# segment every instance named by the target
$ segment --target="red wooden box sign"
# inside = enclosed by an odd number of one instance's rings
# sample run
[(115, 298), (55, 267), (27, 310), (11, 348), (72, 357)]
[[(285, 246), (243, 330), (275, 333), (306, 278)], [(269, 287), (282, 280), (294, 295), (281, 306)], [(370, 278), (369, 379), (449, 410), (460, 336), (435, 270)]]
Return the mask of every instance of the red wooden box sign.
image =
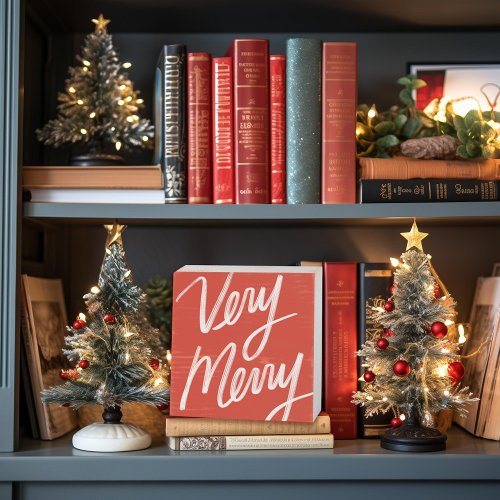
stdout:
[(317, 267), (186, 266), (174, 273), (173, 336), (172, 345), (171, 416), (182, 416), (234, 419), (312, 422), (321, 410), (322, 330), (322, 268)]

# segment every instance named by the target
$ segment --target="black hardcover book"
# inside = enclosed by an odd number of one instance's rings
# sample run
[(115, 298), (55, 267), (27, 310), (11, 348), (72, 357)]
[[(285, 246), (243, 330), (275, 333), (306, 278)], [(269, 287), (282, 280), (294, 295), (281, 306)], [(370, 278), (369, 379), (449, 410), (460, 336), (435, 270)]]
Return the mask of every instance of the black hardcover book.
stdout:
[[(385, 331), (381, 325), (372, 322), (367, 315), (367, 308), (382, 306), (390, 296), (390, 288), (393, 282), (393, 277), (390, 264), (386, 263), (359, 263), (359, 287), (358, 316), (359, 320), (358, 325), (358, 348), (368, 340), (373, 340), (383, 335)], [(364, 408), (359, 407), (359, 416), (358, 420), (359, 424), (358, 433), (359, 437), (378, 437), (390, 428), (390, 422), (394, 415), (390, 412), (366, 417), (364, 413)], [(366, 369), (362, 366), (362, 359), (358, 357), (358, 375), (360, 378)], [(357, 382), (360, 390), (364, 384), (362, 381)]]
[(164, 174), (165, 203), (187, 203), (187, 158), (186, 81), (187, 58), (185, 45), (167, 45), (163, 47), (156, 69), (155, 83), (155, 164), (161, 164)]
[(442, 180), (430, 179), (388, 180), (382, 179), (360, 179), (360, 197), (361, 203), (374, 203), (387, 202), (392, 203), (429, 202), (456, 202), (479, 201), (498, 201), (498, 181), (489, 181), (470, 179), (446, 179)]

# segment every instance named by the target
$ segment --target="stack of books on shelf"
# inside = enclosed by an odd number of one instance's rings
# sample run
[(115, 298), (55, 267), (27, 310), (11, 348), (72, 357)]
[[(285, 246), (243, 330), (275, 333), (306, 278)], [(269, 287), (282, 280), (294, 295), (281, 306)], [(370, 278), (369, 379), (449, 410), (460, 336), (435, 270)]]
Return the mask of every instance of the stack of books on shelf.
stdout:
[(144, 166), (32, 166), (23, 168), (22, 179), (25, 200), (35, 202), (84, 203), (125, 203), (129, 204), (138, 203), (153, 203), (160, 204), (164, 203), (163, 178), (161, 167), (157, 165)]
[(493, 159), (481, 160), (458, 160), (454, 161), (440, 160), (420, 160), (403, 157), (393, 158), (360, 158), (360, 193), (359, 198), (361, 203), (389, 203), (497, 201), (500, 176), (500, 160)]
[(202, 418), (166, 417), (166, 434), (169, 447), (173, 450), (179, 451), (276, 449), (333, 448), (334, 438), (331, 433), (330, 418), (327, 414), (320, 414), (313, 423), (291, 422), (230, 420)]

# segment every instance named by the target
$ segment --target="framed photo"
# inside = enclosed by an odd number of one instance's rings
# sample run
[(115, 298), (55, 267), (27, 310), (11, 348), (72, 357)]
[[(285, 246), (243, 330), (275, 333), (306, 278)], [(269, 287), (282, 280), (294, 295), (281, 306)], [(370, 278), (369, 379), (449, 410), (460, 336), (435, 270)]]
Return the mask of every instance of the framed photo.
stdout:
[[(417, 109), (422, 110), (435, 98), (447, 97), (454, 99), (465, 97), (471, 97), (478, 101), (481, 111), (500, 111), (500, 64), (425, 64), (409, 63), (409, 72), (426, 82), (427, 86), (416, 90), (414, 96), (416, 103)], [(467, 105), (464, 101), (464, 106), (470, 106), (470, 101)]]
[(48, 440), (56, 438), (74, 429), (77, 424), (77, 415), (72, 409), (53, 405), (46, 405), (41, 402), (40, 391), (51, 386), (63, 383), (59, 375), (60, 370), (70, 368), (67, 360), (62, 353), (66, 331), (67, 319), (61, 280), (37, 278), (23, 275), (22, 280), (23, 299), (22, 310), (22, 327), (35, 410), (41, 438)]

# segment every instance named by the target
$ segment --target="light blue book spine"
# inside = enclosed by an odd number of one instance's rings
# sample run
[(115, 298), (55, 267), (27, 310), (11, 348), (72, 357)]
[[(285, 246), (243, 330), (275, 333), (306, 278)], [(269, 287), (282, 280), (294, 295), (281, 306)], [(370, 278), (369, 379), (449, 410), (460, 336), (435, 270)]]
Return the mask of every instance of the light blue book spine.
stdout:
[(298, 38), (287, 40), (286, 55), (287, 59), (286, 74), (286, 143), (287, 159), (286, 165), (287, 199), (287, 204), (316, 204), (321, 203), (321, 75), (322, 41), (315, 39), (304, 39)]

